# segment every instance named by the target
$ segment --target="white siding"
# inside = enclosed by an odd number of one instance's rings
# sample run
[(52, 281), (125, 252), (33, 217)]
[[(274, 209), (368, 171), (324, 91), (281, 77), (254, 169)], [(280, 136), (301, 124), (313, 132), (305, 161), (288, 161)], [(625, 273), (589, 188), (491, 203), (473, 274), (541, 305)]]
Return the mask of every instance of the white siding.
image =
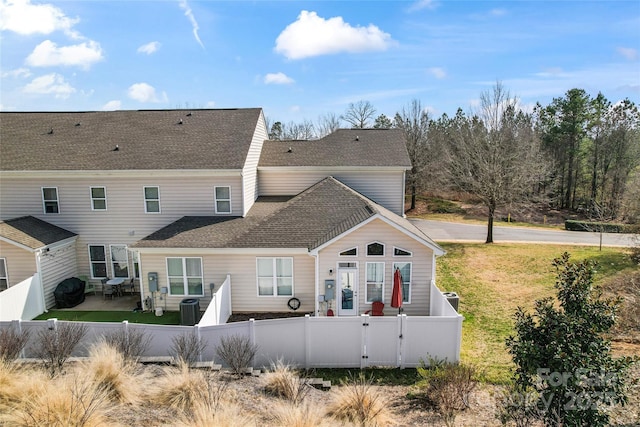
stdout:
[[(411, 304), (404, 304), (404, 313), (410, 315), (429, 315), (430, 293), (432, 274), (433, 251), (427, 247), (381, 220), (377, 219), (361, 227), (321, 250), (319, 254), (319, 279), (322, 290), (325, 279), (336, 279), (336, 272), (339, 262), (358, 262), (358, 309), (360, 314), (372, 308), (365, 300), (366, 262), (385, 262), (384, 299), (385, 306), (384, 311), (386, 315), (397, 314), (397, 309), (390, 307), (391, 296), (393, 287), (393, 262), (412, 262)], [(384, 257), (376, 256), (366, 256), (366, 245), (374, 241), (385, 244), (385, 253)], [(400, 256), (393, 256), (394, 245), (412, 253), (412, 257)], [(339, 253), (354, 247), (358, 247), (358, 255), (341, 257)], [(328, 274), (330, 269), (334, 271), (333, 275)], [(333, 305), (335, 312), (335, 301)]]
[[(271, 297), (267, 296), (258, 296), (256, 272), (256, 256), (266, 257), (270, 255), (229, 254), (225, 255), (203, 255), (195, 250), (192, 254), (180, 253), (179, 257), (201, 257), (203, 262), (204, 286), (205, 296), (200, 298), (200, 307), (203, 312), (211, 299), (209, 284), (214, 282), (216, 290), (225, 280), (228, 273), (231, 277), (231, 295), (233, 312), (285, 312), (290, 311), (287, 305), (290, 296)], [(294, 296), (300, 300), (301, 305), (297, 312), (314, 312), (315, 290), (314, 258), (308, 255), (286, 255), (278, 254), (277, 257), (292, 257), (294, 273)], [(168, 287), (166, 273), (166, 258), (173, 255), (141, 254), (142, 280), (144, 287), (144, 296), (150, 296), (147, 277), (148, 272), (158, 272), (158, 287)], [(189, 296), (168, 296), (166, 300), (166, 306), (168, 310), (178, 310), (181, 300)], [(160, 295), (156, 294), (156, 305), (164, 306), (165, 302), (158, 299)]]
[(259, 192), (261, 196), (295, 195), (325, 178), (331, 176), (397, 214), (402, 216), (404, 212), (403, 198), (404, 194), (404, 171), (379, 171), (374, 169), (367, 171), (347, 171), (327, 168), (322, 170), (293, 170), (289, 171), (262, 169), (258, 170), (259, 182)]
[[(116, 174), (108, 177), (87, 179), (69, 178), (2, 178), (0, 189), (0, 199), (2, 203), (2, 220), (27, 215), (33, 216), (78, 234), (76, 249), (79, 274), (90, 276), (87, 244), (107, 245), (107, 252), (110, 244), (129, 245), (186, 215), (199, 216), (214, 215), (214, 186), (231, 186), (232, 215), (242, 215), (242, 203), (241, 176), (186, 177), (160, 178), (120, 177)], [(58, 187), (60, 214), (43, 214), (41, 189), (44, 185)], [(160, 191), (161, 214), (145, 214), (143, 191), (144, 186), (158, 186)], [(108, 211), (91, 211), (90, 186), (106, 186)]]
[(0, 241), (0, 258), (5, 258), (8, 277), (9, 281), (8, 286), (13, 286), (33, 276), (37, 271), (35, 254), (31, 252), (4, 241)]
[(71, 277), (77, 276), (78, 267), (76, 261), (76, 244), (70, 244), (62, 247), (52, 249), (48, 252), (44, 252), (40, 257), (42, 285), (44, 289), (45, 305), (47, 309), (51, 308), (55, 306), (55, 300), (53, 292), (58, 284), (64, 280)]
[(245, 216), (258, 196), (257, 167), (261, 152), (263, 143), (268, 137), (265, 120), (262, 112), (261, 112), (248, 153), (242, 172), (243, 178), (243, 210), (242, 215)]

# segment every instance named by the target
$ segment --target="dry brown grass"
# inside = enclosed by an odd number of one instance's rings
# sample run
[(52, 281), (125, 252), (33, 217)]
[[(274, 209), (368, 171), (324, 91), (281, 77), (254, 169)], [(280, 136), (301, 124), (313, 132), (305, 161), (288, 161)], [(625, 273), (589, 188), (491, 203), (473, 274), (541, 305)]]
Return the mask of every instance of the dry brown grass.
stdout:
[(184, 414), (176, 424), (180, 427), (201, 427), (205, 426), (236, 427), (244, 427), (252, 425), (257, 425), (255, 417), (240, 409), (238, 405), (230, 402), (226, 402), (218, 407), (214, 411), (209, 405), (199, 402), (193, 406), (191, 410)]
[(201, 371), (190, 369), (188, 364), (184, 363), (177, 367), (165, 367), (163, 376), (157, 379), (155, 384), (151, 393), (150, 401), (157, 403), (159, 405), (165, 405), (183, 411), (189, 411), (195, 408), (197, 404), (206, 398), (206, 391), (208, 387), (208, 380), (206, 375)]
[(396, 423), (388, 400), (378, 387), (374, 386), (370, 380), (361, 375), (338, 388), (334, 393), (333, 399), (328, 408), (328, 415), (338, 420), (352, 423), (361, 426), (382, 427), (395, 425)]
[(290, 401), (294, 405), (300, 404), (308, 393), (310, 388), (306, 383), (304, 378), (300, 378), (297, 371), (287, 364), (279, 360), (272, 365), (272, 371), (268, 373), (264, 376), (265, 386), (265, 391), (275, 396), (283, 398)]
[(338, 425), (347, 425), (334, 419), (328, 418), (324, 410), (320, 407), (309, 402), (305, 402), (301, 404), (296, 405), (291, 402), (280, 401), (273, 405), (271, 414), (273, 419), (274, 425), (292, 427), (326, 427)]

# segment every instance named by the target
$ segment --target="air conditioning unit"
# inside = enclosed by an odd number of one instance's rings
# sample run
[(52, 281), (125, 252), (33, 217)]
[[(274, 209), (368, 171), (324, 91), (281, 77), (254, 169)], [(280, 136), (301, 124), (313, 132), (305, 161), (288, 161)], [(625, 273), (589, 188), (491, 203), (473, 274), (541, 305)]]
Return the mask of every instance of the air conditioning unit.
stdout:
[(180, 304), (180, 321), (181, 325), (185, 325), (192, 326), (199, 322), (200, 318), (200, 314), (199, 299), (193, 298), (189, 298), (187, 299), (183, 299)]
[(444, 292), (443, 294), (447, 299), (456, 312), (458, 311), (459, 303), (459, 296), (454, 292)]

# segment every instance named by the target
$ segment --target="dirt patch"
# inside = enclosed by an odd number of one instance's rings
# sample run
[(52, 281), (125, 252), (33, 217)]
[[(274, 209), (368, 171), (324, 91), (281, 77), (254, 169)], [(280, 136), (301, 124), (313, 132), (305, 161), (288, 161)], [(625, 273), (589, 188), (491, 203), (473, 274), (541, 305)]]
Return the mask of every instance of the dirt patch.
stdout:
[(264, 320), (282, 318), (303, 317), (307, 314), (313, 315), (313, 313), (299, 312), (243, 312), (239, 313), (233, 313), (228, 320), (227, 323), (230, 323), (243, 321), (247, 321), (251, 319), (258, 320)]

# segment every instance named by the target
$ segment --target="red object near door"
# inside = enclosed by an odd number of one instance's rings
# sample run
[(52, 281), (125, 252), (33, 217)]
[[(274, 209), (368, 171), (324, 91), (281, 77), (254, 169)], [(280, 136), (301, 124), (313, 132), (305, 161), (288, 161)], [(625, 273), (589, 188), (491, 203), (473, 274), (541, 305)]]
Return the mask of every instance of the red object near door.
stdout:
[(334, 313), (332, 309), (328, 309), (327, 312), (327, 316), (329, 317), (333, 317), (334, 315)]
[(398, 308), (400, 313), (402, 305), (403, 299), (402, 288), (403, 280), (402, 275), (399, 269), (400, 268), (396, 268), (394, 275), (394, 281), (391, 302), (391, 307)]

